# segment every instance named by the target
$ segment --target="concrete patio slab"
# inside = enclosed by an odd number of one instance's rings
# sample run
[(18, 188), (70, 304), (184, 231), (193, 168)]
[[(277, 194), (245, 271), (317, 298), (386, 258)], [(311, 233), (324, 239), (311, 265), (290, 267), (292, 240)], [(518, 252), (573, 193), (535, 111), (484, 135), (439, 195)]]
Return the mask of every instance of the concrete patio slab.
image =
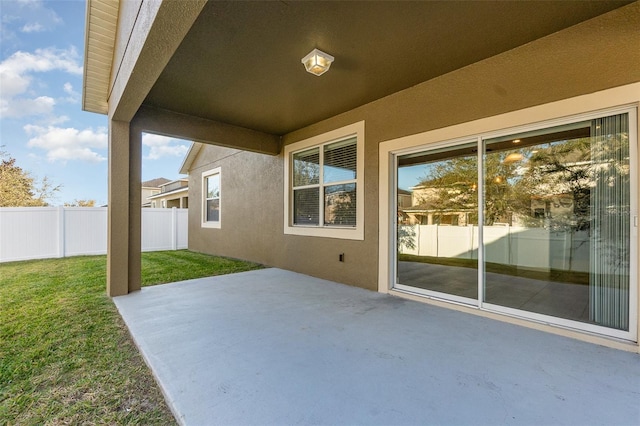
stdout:
[(136, 342), (156, 376), (179, 423), (190, 425), (289, 425), (294, 424), (473, 425), (635, 425), (640, 424), (640, 356), (484, 318), (342, 285), (279, 269), (268, 269), (149, 287), (114, 300)]

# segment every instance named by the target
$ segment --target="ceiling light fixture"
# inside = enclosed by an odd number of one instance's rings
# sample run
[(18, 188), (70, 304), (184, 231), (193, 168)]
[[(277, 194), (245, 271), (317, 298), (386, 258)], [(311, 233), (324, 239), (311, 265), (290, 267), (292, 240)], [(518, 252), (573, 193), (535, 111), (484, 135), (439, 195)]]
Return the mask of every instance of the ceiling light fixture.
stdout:
[(313, 74), (319, 76), (323, 74), (328, 71), (331, 65), (335, 58), (328, 54), (317, 49), (314, 49), (301, 60), (305, 67), (308, 72)]

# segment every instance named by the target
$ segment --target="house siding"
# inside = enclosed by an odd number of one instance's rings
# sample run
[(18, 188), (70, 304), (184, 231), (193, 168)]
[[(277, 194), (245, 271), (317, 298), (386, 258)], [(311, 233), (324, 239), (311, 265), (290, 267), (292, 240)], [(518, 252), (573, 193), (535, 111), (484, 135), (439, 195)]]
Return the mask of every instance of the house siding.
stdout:
[[(635, 3), (504, 53), (471, 65), (283, 136), (284, 146), (363, 120), (365, 124), (365, 237), (363, 241), (283, 235), (283, 191), (284, 155), (269, 156), (205, 145), (190, 168), (190, 195), (189, 246), (192, 250), (245, 259), (373, 290), (378, 288), (378, 199), (389, 195), (378, 193), (378, 145), (384, 141), (479, 119), (640, 81), (640, 4)], [(222, 229), (200, 228), (202, 202), (200, 173), (213, 167), (222, 167)], [(345, 253), (345, 262), (339, 262), (339, 253)]]

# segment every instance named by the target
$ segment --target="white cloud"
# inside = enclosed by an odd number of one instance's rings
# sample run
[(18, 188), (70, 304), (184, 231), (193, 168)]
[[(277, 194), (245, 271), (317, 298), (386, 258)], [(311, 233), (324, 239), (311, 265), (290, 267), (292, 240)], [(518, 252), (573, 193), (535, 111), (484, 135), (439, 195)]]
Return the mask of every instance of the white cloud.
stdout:
[(51, 116), (46, 120), (46, 124), (51, 126), (61, 124), (70, 120), (69, 116), (64, 115), (60, 115), (62, 116)]
[(0, 97), (4, 99), (13, 97), (26, 92), (31, 82), (31, 75), (20, 73), (15, 70), (10, 66), (5, 66), (5, 60), (0, 65), (0, 87), (2, 87), (2, 92), (0, 93)]
[(94, 131), (92, 128), (80, 130), (73, 128), (65, 128), (50, 126), (45, 127), (32, 125), (25, 125), (24, 129), (28, 135), (33, 136), (27, 143), (28, 147), (44, 149), (47, 153), (46, 156), (47, 160), (51, 162), (60, 161), (65, 162), (69, 160), (77, 160), (89, 162), (98, 162), (105, 161), (106, 157), (99, 152), (107, 149), (108, 143), (107, 128), (99, 128)]
[[(54, 99), (48, 96), (25, 96), (28, 92), (33, 80), (33, 74), (47, 72), (56, 70), (78, 75), (82, 74), (82, 67), (79, 63), (81, 59), (74, 47), (64, 50), (52, 48), (38, 49), (33, 53), (20, 51), (16, 52), (0, 63), (0, 105), (0, 111), (4, 117), (20, 117), (51, 114), (55, 103)], [(64, 88), (65, 92), (79, 96), (68, 82)]]
[(14, 49), (24, 44), (23, 34), (28, 37), (32, 34), (48, 31), (56, 30), (63, 22), (60, 16), (48, 6), (51, 2), (33, 1), (24, 1), (0, 0), (0, 31), (1, 43), (5, 52), (9, 49)]
[(21, 31), (25, 33), (40, 32), (42, 32), (46, 30), (44, 26), (41, 24), (37, 22), (33, 23), (30, 23), (26, 24), (22, 27)]
[(68, 102), (75, 103), (79, 103), (80, 98), (80, 94), (74, 90), (72, 84), (68, 82), (66, 82), (63, 87), (64, 92), (68, 94), (69, 96), (64, 99)]
[(82, 75), (82, 67), (79, 63), (80, 56), (74, 46), (68, 49), (58, 49), (50, 47), (43, 49), (36, 49), (34, 53), (18, 51), (0, 63), (0, 69), (3, 73), (14, 74), (21, 74), (29, 72), (44, 72), (59, 69), (74, 74)]
[(173, 156), (178, 157), (184, 156), (188, 150), (189, 142), (182, 140), (163, 136), (154, 134), (143, 134), (142, 141), (142, 145), (149, 147), (149, 153), (144, 159), (156, 160), (165, 157), (169, 157)]
[(24, 33), (48, 31), (52, 30), (64, 21), (59, 16), (53, 9), (47, 7), (46, 2), (39, 0), (19, 0), (17, 1), (3, 1), (3, 19), (5, 16), (8, 18), (3, 20), (5, 24), (15, 24), (19, 26), (16, 29)]
[(36, 115), (48, 115), (52, 113), (55, 102), (53, 98), (46, 96), (41, 96), (33, 99), (25, 98), (19, 98), (8, 101), (4, 99), (0, 99), (0, 114), (5, 117), (19, 118), (22, 117)]

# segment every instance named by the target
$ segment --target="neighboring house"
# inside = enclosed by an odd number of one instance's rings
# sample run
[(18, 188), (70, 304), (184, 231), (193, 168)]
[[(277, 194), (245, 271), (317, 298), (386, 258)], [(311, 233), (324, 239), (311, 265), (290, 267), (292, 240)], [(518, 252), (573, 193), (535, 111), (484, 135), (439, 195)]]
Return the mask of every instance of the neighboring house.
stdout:
[(170, 208), (174, 207), (179, 208), (188, 208), (188, 179), (177, 179), (179, 180), (170, 181), (161, 185), (160, 186), (160, 191), (154, 195), (149, 197), (150, 207), (155, 208)]
[[(123, 294), (140, 289), (140, 220), (138, 211), (142, 132), (194, 140), (180, 171), (189, 174), (189, 246), (191, 250), (245, 259), (371, 290), (410, 298), (638, 352), (638, 307), (637, 192), (638, 188), (637, 121), (640, 98), (640, 4), (636, 2), (519, 2), (191, 2), (89, 0), (83, 108), (109, 116), (109, 295)], [(594, 176), (589, 204), (587, 240), (577, 248), (573, 223), (561, 232), (534, 225), (510, 234), (495, 225), (509, 200), (507, 191), (477, 179), (478, 204), (473, 213), (482, 227), (453, 225), (436, 227), (449, 233), (446, 240), (431, 231), (421, 233), (417, 249), (436, 248), (444, 263), (434, 268), (431, 256), (407, 260), (396, 251), (400, 240), (411, 237), (398, 224), (398, 203), (405, 203), (407, 194), (396, 192), (398, 177), (406, 167), (442, 165), (447, 158), (464, 158), (470, 168), (465, 180), (473, 180), (478, 173), (524, 146), (533, 151), (543, 146), (561, 146), (574, 132), (591, 140), (591, 162), (616, 165)], [(306, 73), (300, 59), (316, 47), (336, 57), (331, 69), (321, 77)], [(471, 240), (468, 268), (456, 267), (459, 242)], [(576, 274), (572, 264), (575, 249), (588, 258), (591, 269)], [(544, 256), (546, 270), (531, 264)], [(521, 273), (536, 273), (525, 286)], [(498, 182), (505, 177), (486, 176)]]
[[(509, 151), (504, 153), (498, 162), (493, 162), (492, 170), (485, 170), (485, 175), (498, 175), (485, 180), (485, 193), (493, 191), (494, 197), (498, 189), (509, 202), (494, 207), (496, 212), (490, 225), (536, 227), (565, 227), (579, 220), (589, 208), (591, 193), (596, 187), (597, 174), (611, 175), (613, 167), (623, 167), (617, 175), (628, 178), (629, 166), (615, 163), (610, 160), (598, 161), (593, 160), (589, 138), (583, 135), (552, 144), (544, 143), (537, 137), (534, 149), (521, 142)], [(478, 184), (477, 179), (468, 179), (469, 174), (464, 165), (469, 160), (453, 157), (439, 163), (439, 176), (421, 180), (419, 185), (410, 188), (411, 192), (398, 189), (398, 210), (401, 218), (399, 223), (406, 224), (467, 226), (478, 224)], [(578, 227), (585, 231), (588, 227), (587, 223), (581, 223)], [(465, 178), (461, 178), (461, 171), (467, 172)], [(425, 172), (434, 165), (425, 165)]]
[(168, 179), (164, 178), (156, 178), (151, 180), (145, 181), (141, 183), (141, 201), (142, 207), (154, 207), (150, 197), (160, 193), (162, 190), (162, 185), (172, 182)]
[[(458, 208), (454, 209), (443, 207), (438, 204), (437, 196), (438, 188), (421, 186), (416, 186), (411, 188), (411, 200), (409, 204), (400, 210), (403, 214), (402, 224), (443, 225), (448, 225), (465, 226), (472, 223), (468, 218), (476, 211), (468, 208)], [(456, 194), (450, 194), (453, 199)]]
[(401, 208), (408, 207), (412, 205), (412, 192), (407, 190), (405, 190), (398, 188), (397, 191), (397, 199), (398, 207)]

